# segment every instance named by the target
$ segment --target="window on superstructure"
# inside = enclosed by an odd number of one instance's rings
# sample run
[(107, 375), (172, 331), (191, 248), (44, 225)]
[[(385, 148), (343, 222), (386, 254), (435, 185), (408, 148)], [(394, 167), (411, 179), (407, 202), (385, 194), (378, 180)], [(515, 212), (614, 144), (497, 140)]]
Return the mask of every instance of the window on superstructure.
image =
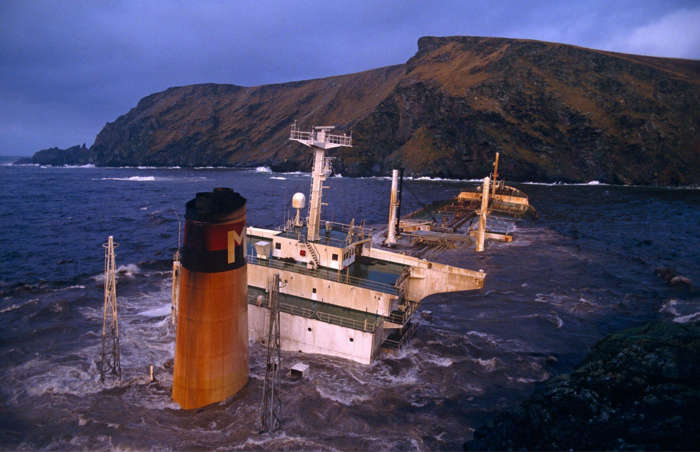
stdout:
[(333, 261), (337, 261), (338, 259), (338, 254), (334, 253), (332, 255), (332, 259)]

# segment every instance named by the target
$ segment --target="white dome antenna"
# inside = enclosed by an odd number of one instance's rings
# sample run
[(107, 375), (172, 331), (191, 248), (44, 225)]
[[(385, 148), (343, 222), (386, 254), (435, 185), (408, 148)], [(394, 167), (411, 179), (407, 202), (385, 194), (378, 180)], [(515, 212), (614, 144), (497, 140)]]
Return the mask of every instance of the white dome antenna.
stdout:
[(300, 210), (306, 207), (306, 196), (302, 193), (298, 192), (293, 195), (292, 200), (292, 207), (296, 210), (296, 214), (294, 224), (297, 227), (301, 227), (302, 225), (300, 217)]

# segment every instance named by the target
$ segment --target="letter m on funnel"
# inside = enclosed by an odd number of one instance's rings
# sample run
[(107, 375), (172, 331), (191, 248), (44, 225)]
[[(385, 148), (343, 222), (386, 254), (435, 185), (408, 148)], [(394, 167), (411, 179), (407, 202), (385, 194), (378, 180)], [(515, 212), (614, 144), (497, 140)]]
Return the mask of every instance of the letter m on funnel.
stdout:
[[(227, 240), (228, 260), (228, 264), (236, 262), (236, 246), (240, 246), (243, 242), (245, 237), (245, 233), (242, 229), (240, 233), (235, 230), (229, 230), (227, 233)], [(245, 246), (242, 247), (244, 258), (246, 251)]]

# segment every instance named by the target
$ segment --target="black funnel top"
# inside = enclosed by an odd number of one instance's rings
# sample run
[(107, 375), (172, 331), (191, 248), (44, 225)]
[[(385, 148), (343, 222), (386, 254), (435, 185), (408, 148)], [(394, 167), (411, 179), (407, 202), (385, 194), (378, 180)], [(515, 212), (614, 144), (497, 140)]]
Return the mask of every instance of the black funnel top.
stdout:
[(229, 216), (245, 206), (247, 200), (236, 192), (229, 188), (216, 188), (211, 192), (201, 192), (197, 193), (195, 198), (186, 203), (186, 212), (185, 219), (204, 222), (214, 222), (225, 221)]

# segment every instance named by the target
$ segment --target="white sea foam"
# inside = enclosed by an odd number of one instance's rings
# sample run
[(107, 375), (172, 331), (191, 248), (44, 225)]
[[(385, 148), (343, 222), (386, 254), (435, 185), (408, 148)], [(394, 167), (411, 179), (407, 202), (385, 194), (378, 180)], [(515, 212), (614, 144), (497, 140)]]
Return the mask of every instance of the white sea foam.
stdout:
[(308, 172), (297, 171), (293, 171), (291, 172), (284, 172), (281, 174), (288, 175), (294, 175), (299, 176), (310, 177), (312, 173)]
[(555, 314), (554, 315), (556, 322), (556, 324), (557, 328), (561, 328), (564, 324), (564, 322), (562, 318)]
[(539, 318), (554, 324), (557, 328), (561, 328), (564, 324), (564, 322), (557, 314), (552, 312), (553, 313), (540, 313), (527, 315), (516, 317), (517, 318)]
[(0, 313), (10, 312), (17, 309), (21, 307), (21, 305), (13, 304), (4, 308), (0, 309)]
[(75, 289), (84, 289), (87, 287), (83, 285), (70, 285), (72, 286), (68, 286), (57, 289), (56, 291), (63, 291)]
[(316, 389), (322, 397), (342, 404), (346, 406), (351, 406), (358, 402), (364, 402), (371, 399), (370, 395), (363, 393), (357, 393), (350, 390), (335, 390), (329, 387), (317, 386)]
[(476, 363), (486, 370), (486, 371), (491, 372), (495, 370), (497, 361), (495, 357), (494, 358), (486, 359), (477, 358), (471, 360)]
[(141, 182), (154, 181), (157, 179), (153, 176), (133, 176), (129, 177), (104, 177), (99, 180), (103, 180), (124, 181), (136, 181)]
[(494, 337), (487, 333), (476, 331), (470, 330), (465, 333), (465, 336), (476, 336), (485, 339), (490, 340)]
[(0, 313), (4, 313), (13, 311), (29, 304), (34, 304), (38, 302), (39, 300), (38, 298), (34, 298), (19, 304), (13, 304), (0, 309)]
[(271, 173), (272, 171), (270, 167), (266, 166), (260, 166), (255, 168), (255, 172), (262, 173)]
[(172, 306), (171, 304), (165, 304), (165, 305), (148, 310), (137, 313), (139, 315), (147, 317), (156, 317), (171, 316)]
[(445, 178), (437, 177), (421, 176), (419, 177), (404, 177), (404, 179), (412, 180), (417, 181), (440, 182), (450, 182), (463, 183), (469, 180), (454, 178)]
[(117, 268), (116, 271), (118, 275), (124, 275), (122, 276), (132, 277), (141, 272), (141, 270), (138, 266), (138, 265), (131, 263), (133, 264), (122, 265)]
[(673, 318), (673, 322), (678, 323), (686, 323), (697, 320), (700, 320), (700, 312), (696, 312), (690, 314), (677, 317)]
[(63, 165), (62, 168), (85, 168), (83, 169), (95, 168), (95, 165), (93, 164), (86, 164), (82, 165)]
[(327, 445), (313, 440), (307, 437), (289, 436), (282, 430), (271, 433), (266, 433), (259, 435), (249, 436), (243, 444), (229, 446), (230, 448), (242, 450), (258, 449), (269, 450), (329, 450), (334, 451), (340, 449), (331, 448)]
[(277, 180), (287, 180), (287, 178), (285, 177), (275, 176), (273, 176), (268, 179)]
[(672, 299), (666, 302), (660, 307), (659, 312), (666, 312), (674, 316), (680, 316), (680, 314), (676, 308), (678, 304), (679, 301), (675, 299)]
[(515, 379), (515, 380), (520, 383), (528, 384), (538, 382), (543, 380), (530, 378), (519, 377)]
[(454, 362), (452, 359), (444, 357), (440, 357), (432, 355), (428, 355), (425, 357), (425, 361), (429, 362), (438, 366), (439, 367), (451, 367)]
[(527, 185), (555, 186), (609, 186), (612, 184), (603, 183), (597, 180), (592, 180), (592, 181), (577, 183), (567, 183), (559, 181), (552, 182), (548, 182), (528, 181), (522, 182), (522, 184)]

